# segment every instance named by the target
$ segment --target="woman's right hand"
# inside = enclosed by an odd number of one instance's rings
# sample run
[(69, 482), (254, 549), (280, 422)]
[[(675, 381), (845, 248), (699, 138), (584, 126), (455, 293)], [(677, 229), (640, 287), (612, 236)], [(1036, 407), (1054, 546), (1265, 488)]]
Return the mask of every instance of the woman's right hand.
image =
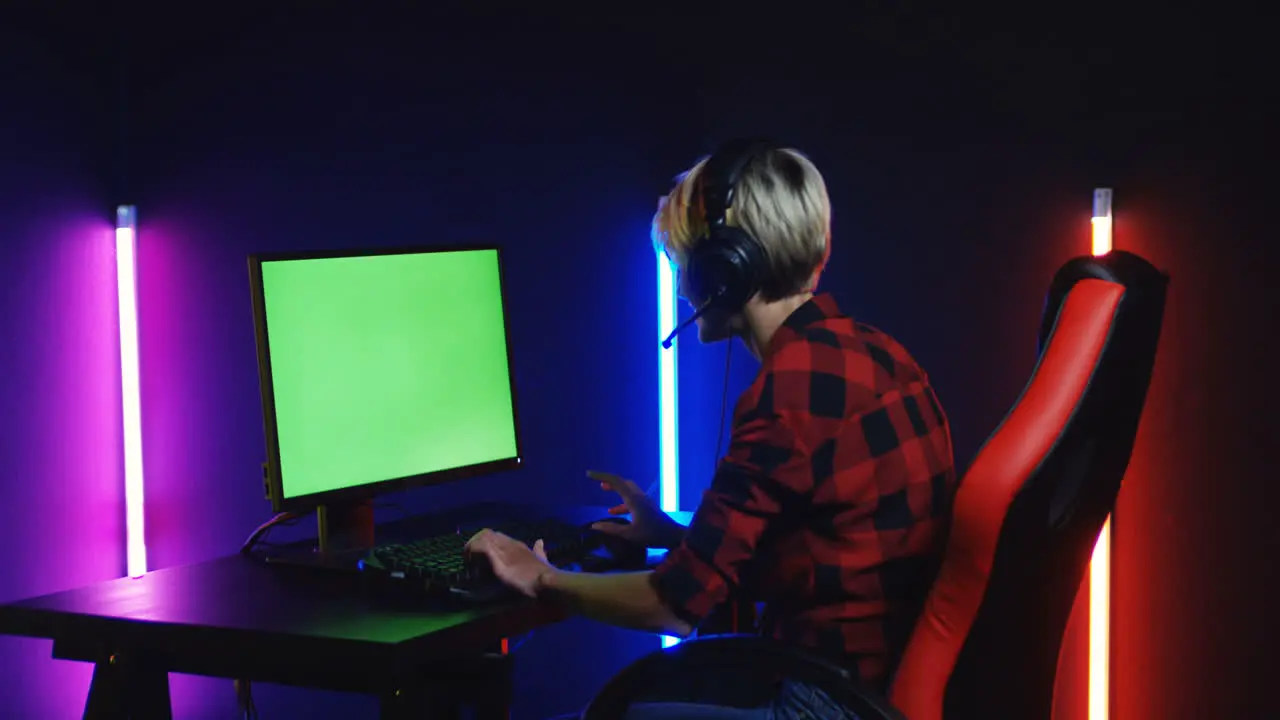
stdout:
[(632, 520), (628, 523), (599, 522), (591, 526), (597, 531), (617, 536), (634, 543), (653, 548), (671, 549), (677, 547), (684, 540), (686, 529), (661, 510), (657, 502), (643, 491), (632, 481), (610, 473), (588, 471), (587, 476), (598, 481), (602, 489), (616, 492), (623, 503), (610, 509), (610, 515), (630, 514)]

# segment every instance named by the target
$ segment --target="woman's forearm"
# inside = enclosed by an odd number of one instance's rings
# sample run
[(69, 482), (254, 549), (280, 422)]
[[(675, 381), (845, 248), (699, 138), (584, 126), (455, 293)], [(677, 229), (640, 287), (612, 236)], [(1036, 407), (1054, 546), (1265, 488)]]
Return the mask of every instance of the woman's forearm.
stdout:
[(545, 576), (540, 594), (563, 603), (573, 612), (598, 621), (621, 627), (684, 637), (692, 632), (692, 628), (673, 614), (662, 602), (650, 582), (651, 571), (624, 573), (580, 573), (557, 570)]

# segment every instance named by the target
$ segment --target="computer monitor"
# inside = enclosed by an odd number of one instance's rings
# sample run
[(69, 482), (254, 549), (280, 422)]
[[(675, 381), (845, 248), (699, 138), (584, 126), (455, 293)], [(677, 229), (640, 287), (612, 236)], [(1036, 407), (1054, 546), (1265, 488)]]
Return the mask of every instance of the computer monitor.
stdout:
[(276, 512), (297, 511), (366, 500), (379, 494), (517, 467), (521, 459), (499, 250), (493, 247), (457, 249), (410, 249), (255, 255), (249, 259), (267, 450), (266, 481), (268, 496)]

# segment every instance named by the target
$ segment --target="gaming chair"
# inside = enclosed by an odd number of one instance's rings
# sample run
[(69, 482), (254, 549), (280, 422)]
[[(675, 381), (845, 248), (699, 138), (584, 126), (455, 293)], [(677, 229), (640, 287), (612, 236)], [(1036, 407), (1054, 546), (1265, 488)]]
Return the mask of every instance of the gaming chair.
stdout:
[(1040, 353), (1035, 371), (1016, 404), (979, 452), (959, 485), (944, 560), (886, 696), (856, 683), (845, 669), (814, 654), (760, 636), (726, 635), (697, 638), (640, 659), (613, 678), (585, 709), (582, 720), (616, 720), (632, 702), (668, 679), (714, 671), (721, 677), (740, 676), (748, 688), (752, 678), (788, 677), (817, 686), (867, 720), (958, 720), (998, 718), (1051, 719), (1056, 668), (1063, 632), (1104, 521), (1111, 512), (1129, 462), (1152, 373), (1164, 310), (1168, 277), (1137, 255), (1115, 250), (1106, 256), (1071, 259), (1056, 274), (1049, 289), (1040, 332)]

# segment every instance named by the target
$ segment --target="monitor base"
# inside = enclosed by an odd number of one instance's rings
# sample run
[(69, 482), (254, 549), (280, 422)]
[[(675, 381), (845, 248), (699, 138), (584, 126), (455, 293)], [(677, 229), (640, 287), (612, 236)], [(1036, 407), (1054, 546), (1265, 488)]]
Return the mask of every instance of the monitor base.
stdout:
[(333, 552), (321, 554), (315, 546), (309, 544), (302, 546), (290, 547), (259, 556), (261, 563), (274, 566), (293, 567), (333, 571), (344, 573), (354, 573), (360, 570), (360, 561), (366, 557), (367, 551), (353, 551), (342, 553)]
[(316, 508), (318, 536), (315, 542), (293, 543), (261, 557), (267, 564), (350, 571), (358, 569), (359, 563), (375, 545), (375, 529), (373, 501), (369, 499), (323, 505)]
[(321, 556), (349, 556), (355, 553), (363, 553), (375, 547), (375, 526), (373, 500), (367, 499), (322, 505), (317, 508), (316, 513), (318, 529), (317, 554)]

